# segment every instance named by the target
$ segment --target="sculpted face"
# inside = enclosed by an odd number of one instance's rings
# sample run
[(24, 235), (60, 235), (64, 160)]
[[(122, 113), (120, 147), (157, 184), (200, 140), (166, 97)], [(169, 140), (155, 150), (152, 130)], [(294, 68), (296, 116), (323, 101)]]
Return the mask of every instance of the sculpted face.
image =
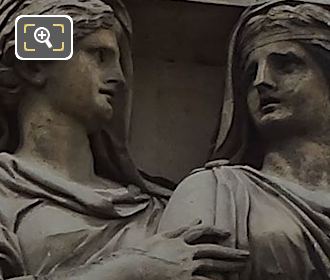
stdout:
[(67, 114), (80, 121), (89, 131), (94, 130), (107, 123), (111, 120), (113, 113), (113, 99), (121, 93), (126, 88), (125, 80), (120, 63), (120, 51), (114, 31), (105, 29), (101, 29), (85, 37), (76, 44), (74, 54), (71, 60), (62, 62), (57, 62), (49, 64), (47, 71), (47, 93), (53, 105), (62, 113)]
[(326, 75), (308, 51), (301, 45), (294, 42), (288, 41), (286, 42), (276, 42), (256, 49), (249, 55), (244, 72), (245, 79), (243, 90), (247, 88), (247, 103), (250, 114), (257, 128), (261, 133), (273, 135), (277, 133), (281, 134), (285, 132), (294, 133), (299, 133), (316, 129), (321, 129), (326, 125), (327, 127), (330, 117), (330, 97), (329, 86)]

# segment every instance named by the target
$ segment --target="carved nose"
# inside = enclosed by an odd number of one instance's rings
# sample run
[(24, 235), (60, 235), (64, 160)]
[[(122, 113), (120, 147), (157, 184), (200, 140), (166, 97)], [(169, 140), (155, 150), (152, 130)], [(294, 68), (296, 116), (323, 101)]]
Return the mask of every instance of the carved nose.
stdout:
[(260, 83), (259, 83), (256, 85), (255, 86), (257, 89), (259, 93), (263, 93), (271, 90), (275, 88), (270, 84), (266, 82), (262, 82)]
[(259, 93), (267, 91), (275, 88), (277, 86), (276, 85), (273, 79), (271, 71), (266, 63), (264, 63), (260, 65), (259, 64), (256, 76), (254, 82), (254, 87), (256, 87), (259, 92)]

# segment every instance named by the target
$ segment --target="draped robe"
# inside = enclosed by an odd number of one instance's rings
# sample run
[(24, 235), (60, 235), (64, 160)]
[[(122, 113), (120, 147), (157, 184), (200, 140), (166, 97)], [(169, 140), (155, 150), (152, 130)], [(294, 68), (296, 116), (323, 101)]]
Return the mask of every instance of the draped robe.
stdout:
[(323, 191), (311, 191), (301, 186), (283, 179), (266, 175), (250, 167), (244, 166), (221, 166), (210, 169), (205, 169), (195, 173), (185, 179), (178, 187), (172, 196), (160, 222), (160, 230), (171, 230), (181, 225), (193, 222), (196, 218), (200, 218), (204, 225), (211, 225), (230, 233), (230, 238), (223, 244), (230, 247), (249, 250), (251, 254), (247, 268), (239, 275), (232, 275), (225, 279), (240, 279), (267, 280), (274, 279), (307, 280), (330, 279), (330, 194)]
[[(95, 189), (66, 180), (57, 175), (55, 171), (50, 172), (41, 166), (35, 166), (30, 162), (25, 162), (5, 153), (0, 153), (0, 266), (6, 280), (12, 277), (27, 275), (46, 275), (52, 272), (70, 269), (102, 260), (120, 249), (133, 246), (156, 232), (160, 217), (163, 211), (166, 200), (155, 195), (143, 194), (140, 189), (132, 185), (124, 186), (109, 181), (105, 181), (109, 186), (105, 189)], [(118, 202), (113, 198), (126, 195), (128, 199)]]

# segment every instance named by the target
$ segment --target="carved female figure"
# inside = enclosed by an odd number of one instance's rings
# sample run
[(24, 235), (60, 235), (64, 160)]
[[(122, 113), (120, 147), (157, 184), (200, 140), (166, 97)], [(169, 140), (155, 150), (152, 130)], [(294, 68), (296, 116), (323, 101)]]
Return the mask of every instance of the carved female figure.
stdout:
[[(198, 217), (207, 225), (215, 225), (220, 229), (231, 232), (227, 245), (236, 248), (249, 250), (251, 254), (249, 264), (245, 271), (241, 274), (228, 279), (329, 279), (330, 275), (330, 172), (330, 85), (329, 81), (330, 49), (330, 13), (324, 6), (293, 1), (276, 1), (247, 11), (241, 18), (235, 31), (231, 44), (226, 95), (224, 101), (220, 130), (213, 159), (229, 159), (227, 163), (219, 161), (208, 164), (206, 168), (195, 172), (181, 183), (171, 199), (165, 212), (160, 229), (168, 230), (184, 221)], [(183, 214), (176, 216), (176, 220), (166, 218), (174, 216), (174, 212)]]
[[(2, 0), (0, 4), (0, 77), (1, 134), (0, 175), (0, 280), (21, 276), (25, 279), (82, 279), (113, 280), (156, 279), (201, 280), (210, 271), (217, 277), (225, 264), (233, 262), (232, 253), (240, 260), (246, 259), (247, 254), (239, 250), (230, 250), (216, 244), (202, 244), (198, 239), (208, 236), (219, 241), (226, 239), (228, 234), (198, 225), (180, 228), (173, 232), (155, 235), (162, 212), (171, 192), (165, 188), (144, 180), (134, 166), (127, 149), (127, 137), (131, 95), (130, 84), (132, 73), (130, 46), (131, 27), (126, 11), (122, 3), (116, 0)], [(66, 62), (18, 61), (14, 54), (14, 23), (17, 16), (31, 14), (47, 15), (68, 14), (73, 18), (75, 47), (73, 58)]]

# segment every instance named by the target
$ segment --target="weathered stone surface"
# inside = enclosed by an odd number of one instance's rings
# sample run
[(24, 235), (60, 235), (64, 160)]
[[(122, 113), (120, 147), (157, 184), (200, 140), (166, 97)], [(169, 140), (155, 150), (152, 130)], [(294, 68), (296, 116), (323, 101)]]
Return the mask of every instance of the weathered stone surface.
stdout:
[[(128, 153), (128, 134), (131, 112), (132, 85), (131, 27), (128, 15), (120, 0), (69, 0), (28, 0), (22, 1), (6, 0), (0, 2), (0, 130), (0, 279), (43, 279), (148, 280), (180, 280), (221, 279), (224, 273), (240, 271), (245, 265), (249, 253), (243, 250), (233, 249), (222, 245), (229, 235), (212, 227), (205, 227), (198, 221), (164, 233), (158, 233), (159, 221), (171, 192), (164, 180), (159, 185), (139, 172)], [(70, 14), (74, 22), (75, 52), (70, 61), (18, 61), (14, 54), (15, 17), (26, 14)]]
[(160, 230), (169, 230), (175, 228), (180, 224), (200, 218), (205, 226), (214, 226), (223, 231), (228, 231), (231, 235), (223, 244), (232, 248), (249, 250), (251, 256), (244, 271), (234, 276), (230, 275), (227, 279), (326, 279), (330, 277), (329, 270), (330, 243), (329, 232), (330, 179), (329, 175), (330, 159), (330, 145), (329, 120), (330, 116), (329, 63), (330, 53), (329, 34), (330, 12), (323, 6), (312, 4), (305, 4), (295, 1), (279, 1), (246, 12), (240, 20), (233, 37), (229, 57), (227, 84), (218, 138), (215, 144), (213, 159), (228, 159), (209, 163), (204, 169), (197, 170), (180, 184), (172, 196), (161, 220)]

